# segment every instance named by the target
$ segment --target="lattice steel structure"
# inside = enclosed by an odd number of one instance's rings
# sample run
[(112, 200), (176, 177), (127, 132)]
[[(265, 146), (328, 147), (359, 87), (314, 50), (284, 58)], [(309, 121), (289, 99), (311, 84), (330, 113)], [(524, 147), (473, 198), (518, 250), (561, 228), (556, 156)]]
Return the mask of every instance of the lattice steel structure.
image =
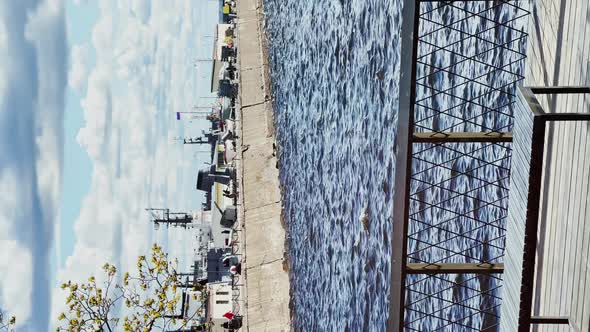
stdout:
[(503, 265), (511, 150), (512, 107), (517, 83), (523, 79), (522, 75), (526, 37), (524, 29), (527, 1), (506, 0), (486, 1), (437, 1), (413, 0), (404, 2), (403, 13), (401, 67), (394, 215), (394, 235), (392, 239), (392, 265), (389, 331), (471, 331), (498, 330), (501, 280)]

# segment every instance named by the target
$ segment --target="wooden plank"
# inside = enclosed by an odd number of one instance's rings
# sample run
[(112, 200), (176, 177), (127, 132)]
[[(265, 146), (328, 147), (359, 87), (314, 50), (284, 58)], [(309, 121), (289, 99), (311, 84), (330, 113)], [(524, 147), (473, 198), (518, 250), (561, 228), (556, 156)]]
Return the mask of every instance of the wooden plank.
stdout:
[[(582, 296), (578, 296), (580, 289), (582, 241), (584, 220), (580, 216), (583, 206), (579, 198), (582, 194), (583, 175), (585, 167), (577, 167), (573, 165), (585, 165), (584, 161), (585, 157), (583, 151), (586, 144), (585, 140), (580, 138), (585, 136), (586, 123), (577, 122), (573, 124), (576, 130), (573, 154), (572, 173), (571, 184), (573, 188), (570, 192), (570, 202), (568, 214), (571, 215), (572, 225), (573, 239), (567, 242), (569, 251), (566, 255), (568, 259), (568, 285), (566, 295), (562, 299), (570, 297), (571, 301), (566, 301), (568, 310), (564, 312), (571, 316), (571, 325), (580, 325), (581, 323), (576, 314), (584, 301)], [(570, 28), (571, 50), (572, 51), (569, 63), (571, 70), (569, 79), (564, 82), (571, 85), (587, 86), (590, 93), (590, 87), (581, 80), (584, 74), (584, 69), (580, 56), (583, 54), (579, 45), (585, 45), (577, 39), (584, 40), (585, 18), (587, 1), (578, 1), (572, 13), (574, 17), (573, 24), (569, 24)], [(579, 103), (583, 100), (584, 95), (573, 95), (568, 103), (568, 109), (574, 111), (583, 111), (583, 104)]]
[[(570, 218), (566, 218), (559, 226), (557, 241), (559, 245), (553, 253), (556, 258), (554, 266), (555, 272), (553, 276), (556, 283), (553, 292), (556, 296), (552, 306), (553, 310), (549, 313), (563, 313), (565, 308), (564, 297), (568, 279), (567, 264), (568, 258), (566, 255)], [(569, 170), (569, 164), (571, 164), (571, 138), (570, 129), (567, 123), (559, 123), (561, 134), (559, 139), (562, 141), (560, 150), (561, 150), (560, 156), (561, 170), (555, 175), (559, 177), (556, 179), (557, 183), (556, 191), (557, 199), (557, 204), (555, 212), (559, 217), (568, 215), (567, 206), (569, 200), (567, 196), (569, 192), (568, 181), (571, 173)], [(562, 99), (563, 103), (566, 103), (565, 99)]]
[(488, 264), (472, 264), (452, 263), (438, 264), (416, 263), (408, 263), (406, 266), (406, 273), (409, 274), (500, 274), (504, 272), (504, 263)]
[[(579, 197), (581, 207), (580, 215), (581, 223), (583, 228), (581, 242), (582, 246), (580, 253), (581, 260), (577, 262), (580, 271), (578, 277), (573, 277), (577, 280), (580, 280), (580, 284), (575, 290), (577, 297), (578, 306), (574, 312), (569, 314), (573, 316), (573, 320), (577, 326), (580, 326), (581, 328), (588, 327), (588, 316), (587, 312), (590, 307), (590, 297), (586, 295), (590, 289), (590, 280), (588, 276), (590, 273), (590, 266), (589, 262), (590, 252), (590, 225), (584, 221), (588, 219), (590, 212), (587, 202), (590, 200), (590, 168), (586, 166), (583, 170), (582, 181), (582, 193)], [(590, 160), (590, 144), (585, 144), (584, 149), (584, 160), (583, 165), (587, 165)], [(583, 126), (584, 131), (584, 135), (581, 136), (584, 142), (590, 141), (590, 130), (585, 126)]]
[(432, 132), (413, 133), (413, 143), (455, 143), (460, 142), (464, 143), (475, 142), (512, 142), (512, 133), (504, 132), (452, 132), (448, 133)]
[[(579, 206), (577, 206), (579, 194), (576, 193), (577, 185), (582, 182), (578, 176), (579, 168), (570, 169), (569, 176), (567, 180), (566, 199), (566, 207), (565, 213), (570, 216), (566, 222), (566, 245), (564, 259), (566, 261), (564, 269), (565, 281), (564, 293), (562, 293), (561, 300), (563, 310), (559, 311), (570, 314), (573, 310), (572, 307), (575, 306), (575, 301), (571, 301), (576, 295), (574, 288), (575, 279), (571, 278), (574, 276), (577, 269), (576, 263), (577, 253), (575, 246), (578, 242), (578, 231), (578, 220), (575, 216), (576, 212), (579, 211)], [(579, 146), (586, 143), (582, 141), (578, 137), (580, 130), (578, 124), (586, 125), (586, 123), (580, 122), (569, 122), (566, 127), (568, 132), (571, 136), (571, 140), (568, 146), (569, 158), (566, 160), (573, 160), (572, 165), (579, 165), (579, 161), (580, 155), (579, 150)]]
[[(540, 209), (541, 223), (539, 233), (541, 244), (538, 248), (539, 268), (536, 273), (535, 309), (531, 316), (546, 315), (550, 316), (569, 315), (571, 326), (578, 326), (579, 330), (588, 331), (590, 318), (590, 266), (590, 223), (585, 222), (590, 214), (590, 165), (589, 129), (586, 123), (576, 124), (575, 136), (568, 140), (565, 136), (575, 134), (570, 128), (574, 124), (549, 123), (548, 127), (547, 154), (544, 159), (543, 192)], [(540, 86), (590, 87), (590, 64), (589, 60), (590, 48), (590, 2), (586, 0), (536, 0), (531, 3), (532, 13), (529, 28), (530, 34), (524, 86), (531, 86), (533, 90)], [(536, 96), (547, 112), (590, 112), (590, 94), (557, 97), (550, 94), (556, 92), (551, 88), (535, 93), (549, 93)], [(565, 326), (536, 325), (538, 331), (570, 330)], [(505, 276), (511, 272), (507, 263)], [(560, 262), (565, 256), (566, 264)], [(569, 115), (572, 121), (576, 115)], [(570, 93), (579, 91), (560, 91)], [(511, 187), (510, 196), (514, 195)]]

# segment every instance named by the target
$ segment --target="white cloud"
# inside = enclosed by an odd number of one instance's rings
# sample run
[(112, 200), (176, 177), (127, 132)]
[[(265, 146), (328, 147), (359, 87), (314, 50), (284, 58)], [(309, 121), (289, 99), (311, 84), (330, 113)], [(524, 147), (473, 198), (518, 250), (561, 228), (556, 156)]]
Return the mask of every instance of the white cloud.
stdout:
[[(79, 143), (87, 152), (93, 164), (91, 185), (88, 195), (83, 199), (80, 214), (75, 223), (74, 229), (76, 240), (74, 251), (58, 274), (58, 280), (85, 280), (89, 275), (97, 274), (101, 265), (107, 260), (120, 265), (123, 270), (133, 269), (138, 255), (146, 254), (152, 242), (166, 234), (164, 230), (155, 235), (144, 210), (148, 206), (193, 209), (199, 202), (188, 200), (178, 186), (179, 165), (196, 166), (186, 162), (182, 146), (170, 142), (169, 137), (177, 136), (176, 122), (171, 122), (174, 112), (188, 109), (193, 104), (197, 89), (192, 61), (197, 55), (188, 52), (197, 34), (191, 13), (196, 12), (192, 7), (202, 5), (189, 1), (156, 1), (152, 4), (146, 1), (105, 1), (100, 3), (100, 15), (92, 33), (92, 47), (96, 55), (96, 65), (88, 73), (86, 93), (81, 103), (83, 109), (85, 122), (77, 137)], [(52, 317), (56, 317), (63, 306), (63, 292), (55, 288), (52, 306)], [(194, 194), (192, 179), (184, 184)], [(175, 243), (175, 248), (180, 250), (183, 246)]]
[(101, 16), (95, 26), (93, 30), (92, 37), (92, 44), (97, 54), (97, 61), (101, 61), (102, 63), (106, 65), (110, 64), (110, 59), (112, 52), (113, 47), (113, 43), (117, 36), (114, 33), (114, 19), (113, 14), (107, 14)]
[(30, 316), (31, 312), (31, 287), (19, 287), (19, 285), (32, 285), (32, 270), (31, 272), (32, 260), (30, 250), (22, 245), (16, 240), (0, 240), (0, 248), (2, 248), (2, 255), (0, 255), (0, 279), (2, 282), (0, 289), (4, 298), (11, 299), (3, 304), (3, 309), (10, 314), (24, 320)]
[(23, 184), (19, 184), (19, 177), (17, 171), (14, 169), (2, 169), (0, 172), (0, 187), (6, 192), (14, 194), (9, 195), (1, 195), (0, 200), (0, 237), (4, 238), (9, 234), (15, 233), (17, 225), (11, 221), (18, 219), (20, 207), (27, 210), (28, 206), (19, 207), (20, 202), (25, 200), (22, 197), (24, 193), (18, 188)]
[(130, 11), (135, 17), (139, 18), (142, 22), (146, 22), (150, 15), (151, 6), (149, 0), (131, 0), (130, 3)]
[(87, 82), (89, 69), (89, 61), (90, 51), (88, 45), (75, 45), (71, 48), (70, 55), (71, 60), (69, 72), (68, 81), (68, 85), (80, 93), (84, 91), (86, 82)]
[[(64, 86), (67, 79), (63, 65), (67, 62), (67, 42), (65, 38), (65, 26), (62, 0), (49, 0), (42, 3), (30, 18), (26, 28), (26, 36), (36, 47), (42, 55), (37, 58), (39, 84), (38, 103), (39, 107), (36, 138), (37, 152), (36, 172), (38, 179), (37, 183), (41, 196), (41, 202), (44, 211), (51, 211), (46, 227), (51, 228), (57, 218), (61, 186), (61, 175), (63, 156), (63, 134)], [(51, 68), (56, 61), (61, 61), (61, 70), (55, 70)]]
[(89, 75), (87, 92), (85, 97), (81, 102), (86, 122), (84, 127), (78, 133), (77, 139), (81, 146), (86, 149), (92, 161), (99, 159), (104, 153), (103, 148), (108, 144), (112, 114), (112, 98), (110, 86), (111, 74), (109, 66), (101, 63)]
[(36, 331), (45, 329), (48, 321), (49, 289), (49, 252), (51, 248), (59, 201), (63, 154), (63, 115), (67, 68), (67, 52), (64, 14), (62, 2), (57, 0), (39, 1), (0, 1), (0, 60), (0, 82), (9, 82), (9, 86), (0, 84), (0, 174), (0, 185), (8, 194), (0, 197), (0, 251), (4, 252), (0, 260), (0, 306), (18, 315), (19, 325)]
[[(31, 250), (19, 241), (12, 239), (12, 234), (16, 234), (17, 226), (13, 221), (19, 219), (21, 209), (27, 209), (27, 206), (20, 206), (21, 202), (26, 201), (22, 191), (18, 189), (22, 184), (19, 183), (19, 176), (15, 170), (7, 169), (0, 171), (0, 187), (7, 192), (14, 193), (9, 195), (2, 195), (0, 198), (0, 247), (2, 251), (2, 255), (0, 255), (0, 292), (3, 298), (2, 309), (11, 314), (25, 319), (29, 317), (31, 312), (31, 307), (30, 290), (32, 269), (31, 260)], [(26, 288), (18, 287), (18, 285), (24, 285)]]

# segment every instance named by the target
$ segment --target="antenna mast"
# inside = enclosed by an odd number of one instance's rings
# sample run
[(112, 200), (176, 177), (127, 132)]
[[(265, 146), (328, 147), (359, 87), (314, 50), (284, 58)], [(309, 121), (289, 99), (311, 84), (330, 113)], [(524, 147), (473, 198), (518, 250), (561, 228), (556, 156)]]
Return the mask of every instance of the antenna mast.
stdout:
[(149, 208), (145, 210), (150, 213), (151, 221), (154, 225), (155, 229), (159, 229), (160, 225), (164, 224), (167, 228), (171, 226), (174, 227), (188, 228), (193, 221), (193, 217), (189, 213), (183, 212), (172, 212), (168, 209), (154, 208)]

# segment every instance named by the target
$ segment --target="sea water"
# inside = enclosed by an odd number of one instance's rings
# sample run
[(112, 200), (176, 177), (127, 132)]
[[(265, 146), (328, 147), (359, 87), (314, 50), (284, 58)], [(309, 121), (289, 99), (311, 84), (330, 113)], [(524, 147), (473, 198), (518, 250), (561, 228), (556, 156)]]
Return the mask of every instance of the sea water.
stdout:
[[(280, 171), (291, 268), (292, 306), (294, 325), (297, 331), (384, 331), (388, 317), (394, 180), (396, 156), (394, 150), (396, 137), (400, 71), (400, 56), (401, 0), (265, 0), (267, 31), (270, 49), (276, 132), (280, 150)], [(479, 171), (479, 176), (497, 180), (498, 174), (484, 167)], [(445, 160), (444, 151), (433, 151), (430, 157), (434, 162)], [(482, 325), (480, 318), (472, 316), (467, 324), (476, 329)], [(418, 329), (436, 329), (427, 320), (416, 325)], [(467, 179), (453, 185), (467, 187), (476, 185)], [(463, 131), (474, 130), (479, 124), (464, 124)], [(422, 286), (428, 288), (443, 287), (435, 282)], [(440, 86), (445, 86), (445, 77), (436, 77)], [(490, 54), (490, 62), (503, 54)], [(492, 237), (482, 228), (481, 237)], [(499, 151), (486, 151), (482, 153), (493, 155)], [(466, 70), (478, 71), (477, 65)], [(423, 255), (437, 255), (441, 253), (431, 252)], [(422, 176), (438, 176), (431, 172)], [(489, 77), (484, 79), (497, 80), (502, 78)], [(449, 317), (458, 315), (449, 311)]]

